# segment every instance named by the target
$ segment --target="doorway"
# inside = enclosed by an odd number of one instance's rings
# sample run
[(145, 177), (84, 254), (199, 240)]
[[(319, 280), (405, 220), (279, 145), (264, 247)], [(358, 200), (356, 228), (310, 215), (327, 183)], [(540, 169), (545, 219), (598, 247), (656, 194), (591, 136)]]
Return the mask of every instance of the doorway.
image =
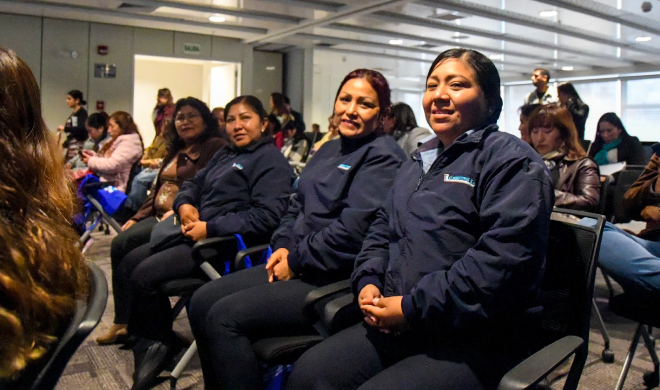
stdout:
[(156, 102), (157, 91), (161, 88), (169, 88), (175, 101), (181, 98), (190, 96), (202, 100), (212, 109), (216, 107), (223, 107), (235, 97), (240, 95), (240, 64), (225, 62), (139, 55), (135, 56), (133, 114), (134, 119), (144, 140), (145, 146), (150, 145), (155, 136), (152, 115)]

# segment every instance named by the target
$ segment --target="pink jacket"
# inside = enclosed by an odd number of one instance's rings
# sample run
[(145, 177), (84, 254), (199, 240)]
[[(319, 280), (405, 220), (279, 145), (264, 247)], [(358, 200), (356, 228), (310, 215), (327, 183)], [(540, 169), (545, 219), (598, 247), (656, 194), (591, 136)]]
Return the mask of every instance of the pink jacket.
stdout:
[(138, 134), (126, 134), (118, 137), (107, 151), (101, 156), (96, 156), (89, 158), (87, 165), (89, 169), (99, 176), (102, 181), (110, 182), (121, 191), (125, 192), (131, 169), (134, 163), (140, 159), (143, 153), (143, 147), (140, 138)]

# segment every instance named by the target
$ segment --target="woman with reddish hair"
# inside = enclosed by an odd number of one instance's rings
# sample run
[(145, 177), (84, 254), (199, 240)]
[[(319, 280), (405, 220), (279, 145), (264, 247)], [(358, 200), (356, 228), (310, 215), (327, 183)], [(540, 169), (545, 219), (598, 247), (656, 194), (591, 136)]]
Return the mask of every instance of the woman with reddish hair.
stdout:
[(538, 108), (532, 113), (529, 119), (529, 130), (533, 147), (543, 158), (546, 165), (550, 171), (555, 189), (555, 207), (591, 211), (598, 205), (600, 194), (600, 179), (598, 166), (593, 159), (587, 156), (578, 139), (578, 134), (570, 113), (567, 109), (556, 105), (546, 105)]
[(227, 275), (200, 288), (192, 298), (189, 317), (198, 347), (206, 389), (256, 389), (261, 387), (261, 372), (249, 340), (283, 335), (314, 334), (314, 330), (307, 322), (302, 311), (306, 295), (314, 289), (349, 277), (367, 231), (393, 182), (396, 172), (406, 157), (392, 137), (385, 137), (381, 122), (391, 103), (389, 85), (381, 73), (366, 69), (358, 69), (348, 74), (340, 85), (335, 99), (334, 114), (339, 120), (339, 139), (327, 142), (302, 171), (296, 195), (271, 240), (272, 253), (267, 264)]

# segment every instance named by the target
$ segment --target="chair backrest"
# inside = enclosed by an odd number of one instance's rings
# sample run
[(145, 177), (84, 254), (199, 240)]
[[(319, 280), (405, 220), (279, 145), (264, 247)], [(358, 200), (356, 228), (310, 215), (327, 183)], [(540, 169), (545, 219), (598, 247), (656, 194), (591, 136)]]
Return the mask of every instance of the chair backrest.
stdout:
[(87, 262), (90, 272), (90, 290), (86, 301), (78, 301), (74, 316), (66, 331), (43, 358), (28, 368), (21, 376), (15, 384), (11, 384), (9, 388), (37, 390), (47, 390), (54, 389), (68, 362), (81, 344), (99, 323), (105, 310), (108, 296), (108, 286), (104, 273), (93, 263)]
[[(541, 289), (541, 296), (543, 307), (541, 340), (546, 345), (565, 336), (572, 335), (580, 337), (585, 341), (584, 346), (576, 355), (575, 359), (581, 359), (580, 364), (573, 365), (579, 367), (577, 372), (572, 368), (567, 381), (578, 381), (587, 356), (587, 352), (596, 266), (605, 218), (600, 215), (556, 208), (551, 221), (546, 260), (546, 267)], [(564, 215), (571, 215), (583, 218), (592, 218), (594, 222), (593, 227), (580, 225), (577, 221), (573, 222)]]
[(142, 168), (140, 162), (142, 158), (141, 156), (132, 166), (130, 171), (128, 180), (125, 192), (127, 194), (129, 194), (132, 187), (133, 181), (136, 176), (141, 172)]
[(599, 203), (597, 206), (596, 212), (602, 215), (606, 215), (607, 209), (608, 204), (611, 204), (613, 196), (614, 178), (611, 174), (606, 176), (601, 176), (601, 183)]
[(615, 188), (613, 202), (613, 214), (610, 219), (611, 222), (622, 223), (630, 221), (629, 216), (624, 211), (621, 206), (626, 192), (639, 177), (643, 171), (644, 166), (632, 166), (627, 166), (621, 173), (620, 171)]

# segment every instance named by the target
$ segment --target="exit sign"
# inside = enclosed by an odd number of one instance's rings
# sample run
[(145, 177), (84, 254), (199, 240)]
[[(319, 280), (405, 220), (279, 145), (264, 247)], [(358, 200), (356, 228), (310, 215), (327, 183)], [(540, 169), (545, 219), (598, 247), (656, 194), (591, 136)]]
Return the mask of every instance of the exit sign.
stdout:
[(200, 44), (188, 43), (184, 43), (184, 54), (200, 54), (201, 52), (201, 46)]

